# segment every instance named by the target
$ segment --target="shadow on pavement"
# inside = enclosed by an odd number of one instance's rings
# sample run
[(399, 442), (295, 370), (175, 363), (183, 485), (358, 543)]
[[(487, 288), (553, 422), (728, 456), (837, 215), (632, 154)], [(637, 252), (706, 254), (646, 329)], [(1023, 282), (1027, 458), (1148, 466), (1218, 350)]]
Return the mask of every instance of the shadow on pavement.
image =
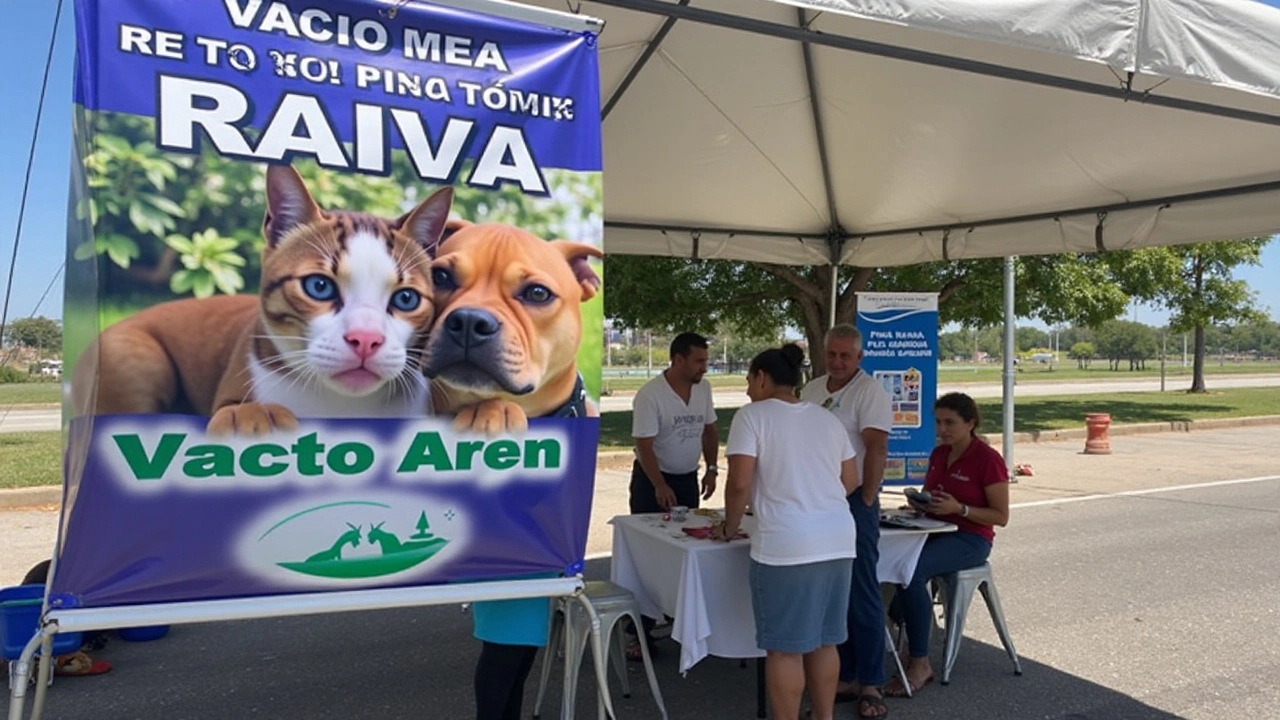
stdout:
[[(339, 718), (420, 718), (462, 720), (473, 717), (472, 676), (479, 645), (470, 636), (470, 618), (453, 606), (173, 627), (164, 640), (134, 644), (115, 639), (95, 656), (113, 662), (113, 671), (93, 678), (58, 678), (49, 693), (45, 717), (114, 719)], [(1107, 688), (1023, 658), (1024, 676), (1015, 677), (1003, 649), (966, 639), (949, 686), (930, 685), (914, 700), (889, 700), (891, 718), (1047, 718), (1079, 720), (1175, 720), (1176, 716)], [(707, 658), (682, 679), (677, 672), (678, 648), (665, 639), (654, 662), (671, 719), (751, 718), (755, 716), (755, 662)], [(612, 679), (619, 718), (658, 718), (641, 666), (634, 662), (629, 669), (633, 695), (626, 700)], [(595, 718), (594, 682), (588, 659), (580, 678), (576, 717)], [(559, 667), (557, 663), (541, 716), (558, 719), (560, 708)], [(525, 718), (531, 716), (542, 654), (526, 688)], [(589, 579), (607, 578), (608, 560), (589, 562)], [(840, 705), (836, 717), (853, 717), (854, 705)], [(979, 611), (971, 621), (986, 621)]]

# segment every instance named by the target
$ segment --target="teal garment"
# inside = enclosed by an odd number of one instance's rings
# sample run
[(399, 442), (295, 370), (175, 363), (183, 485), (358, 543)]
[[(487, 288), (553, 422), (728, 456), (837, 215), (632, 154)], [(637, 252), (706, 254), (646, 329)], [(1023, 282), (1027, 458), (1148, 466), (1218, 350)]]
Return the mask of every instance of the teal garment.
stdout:
[[(473, 634), (478, 640), (499, 644), (544, 647), (548, 641), (551, 608), (550, 597), (477, 602), (472, 607), (474, 629)], [(503, 578), (504, 580), (523, 579), (538, 579), (560, 577), (560, 574), (539, 574), (520, 578)]]

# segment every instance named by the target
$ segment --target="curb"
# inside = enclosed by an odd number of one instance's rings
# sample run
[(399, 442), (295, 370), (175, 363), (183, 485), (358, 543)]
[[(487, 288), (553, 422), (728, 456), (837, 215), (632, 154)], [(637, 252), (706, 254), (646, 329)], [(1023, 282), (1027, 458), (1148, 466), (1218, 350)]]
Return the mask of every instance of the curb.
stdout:
[(56, 506), (60, 505), (62, 497), (62, 488), (58, 486), (42, 486), (36, 487), (0, 490), (0, 510), (28, 509), (51, 505)]
[[(1280, 425), (1280, 415), (1261, 416), (1117, 425), (1110, 426), (1109, 432), (1110, 436), (1121, 436), (1170, 432), (1187, 432), (1276, 425)], [(13, 489), (0, 489), (0, 510), (11, 510), (33, 508), (61, 504), (62, 488), (58, 486), (37, 487)], [(1014, 433), (1014, 443), (1039, 443), (1087, 439), (1087, 428), (1074, 428), (1060, 430)], [(632, 450), (601, 451), (597, 456), (597, 469), (622, 469), (631, 465), (633, 457)], [(993, 446), (1001, 446), (1003, 439), (1002, 434), (985, 435), (987, 442)]]
[[(1280, 425), (1280, 415), (1226, 418), (1113, 425), (1109, 428), (1109, 436), (1121, 436), (1170, 432), (1186, 432), (1276, 425)], [(1071, 440), (1085, 440), (1088, 436), (1088, 428), (1073, 428), (1069, 429), (1014, 433), (1014, 443), (1035, 443)], [(989, 444), (996, 446), (1003, 443), (1003, 434), (990, 434), (985, 436)]]

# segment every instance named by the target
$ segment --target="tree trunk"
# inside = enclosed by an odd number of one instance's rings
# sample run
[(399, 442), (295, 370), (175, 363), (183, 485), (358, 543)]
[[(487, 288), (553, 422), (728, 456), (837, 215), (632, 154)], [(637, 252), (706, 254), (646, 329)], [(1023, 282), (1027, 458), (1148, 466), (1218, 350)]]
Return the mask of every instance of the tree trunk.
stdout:
[(825, 353), (823, 348), (825, 333), (828, 328), (826, 320), (829, 311), (826, 307), (827, 303), (818, 303), (805, 300), (800, 302), (804, 319), (803, 331), (808, 344), (808, 355), (811, 364), (810, 377), (817, 377), (825, 373)]
[(1206, 388), (1204, 375), (1205, 353), (1205, 341), (1204, 328), (1202, 324), (1197, 324), (1194, 329), (1194, 345), (1193, 380), (1189, 393), (1206, 393)]
[[(826, 333), (830, 326), (830, 313), (831, 283), (836, 281), (837, 275), (829, 267), (824, 269), (819, 277), (820, 293), (815, 293), (797, 285), (798, 292), (791, 298), (799, 305), (803, 319), (803, 331), (809, 346), (808, 354), (811, 364), (811, 378), (825, 374), (825, 361), (824, 342)], [(865, 289), (875, 270), (867, 268), (855, 268), (853, 276), (836, 297), (836, 323), (854, 323), (856, 316), (856, 293)], [(844, 268), (845, 274), (851, 269)]]

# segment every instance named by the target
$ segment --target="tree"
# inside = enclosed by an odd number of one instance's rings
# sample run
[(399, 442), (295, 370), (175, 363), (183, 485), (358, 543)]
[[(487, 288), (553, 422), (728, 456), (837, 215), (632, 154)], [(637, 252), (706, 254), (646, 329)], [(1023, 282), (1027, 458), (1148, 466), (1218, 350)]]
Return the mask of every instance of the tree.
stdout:
[(1050, 343), (1049, 334), (1035, 327), (1026, 326), (1016, 328), (1015, 333), (1015, 344), (1019, 352), (1028, 352), (1041, 347), (1047, 347)]
[(939, 359), (948, 360), (955, 358), (972, 358), (974, 351), (974, 332), (968, 329), (957, 332), (941, 333), (939, 337)]
[(1255, 295), (1244, 281), (1232, 278), (1232, 270), (1241, 265), (1259, 265), (1261, 250), (1271, 238), (1249, 238), (1245, 239), (1165, 248), (1156, 248), (1118, 254), (1112, 260), (1123, 285), (1135, 296), (1171, 311), (1170, 328), (1177, 332), (1193, 331), (1194, 335), (1193, 379), (1189, 392), (1201, 393), (1206, 391), (1204, 372), (1207, 327), (1233, 321), (1259, 321), (1264, 318), (1257, 308)]
[(1128, 361), (1130, 371), (1145, 368), (1145, 361), (1158, 355), (1158, 340), (1152, 327), (1137, 322), (1114, 320), (1101, 324), (1096, 331), (1096, 348), (1098, 355), (1107, 358), (1110, 370), (1119, 371), (1121, 362)]
[(62, 343), (62, 329), (58, 321), (45, 317), (34, 317), (14, 320), (3, 328), (3, 337), (5, 345), (10, 346), (19, 345), (38, 349), (43, 352), (51, 352), (60, 350)]
[(1089, 342), (1081, 341), (1072, 345), (1069, 352), (1071, 357), (1077, 360), (1079, 369), (1088, 369), (1091, 360), (1095, 357), (1096, 353), (1094, 345)]
[(431, 536), (429, 530), (430, 526), (425, 511), (422, 511), (419, 519), (416, 524), (416, 528), (417, 532), (410, 538), (426, 538)]
[[(820, 348), (829, 320), (833, 274), (830, 267), (793, 267), (771, 264), (659, 257), (609, 255), (604, 264), (609, 283), (605, 295), (605, 314), (623, 327), (712, 332), (720, 323), (756, 335), (775, 335), (789, 324), (802, 330), (811, 348)], [(854, 322), (857, 291), (908, 291), (938, 292), (940, 321), (988, 328), (1002, 322), (1002, 305), (992, 299), (1002, 297), (1003, 259), (987, 259), (932, 263), (890, 268), (841, 268), (835, 308), (836, 322)], [(1037, 318), (1047, 323), (1077, 322), (1096, 323), (1119, 315), (1129, 299), (1110, 277), (1110, 267), (1093, 256), (1057, 255), (1019, 258), (1016, 268), (1016, 311), (1019, 317)], [(824, 372), (821, 352), (812, 352), (815, 373)]]

